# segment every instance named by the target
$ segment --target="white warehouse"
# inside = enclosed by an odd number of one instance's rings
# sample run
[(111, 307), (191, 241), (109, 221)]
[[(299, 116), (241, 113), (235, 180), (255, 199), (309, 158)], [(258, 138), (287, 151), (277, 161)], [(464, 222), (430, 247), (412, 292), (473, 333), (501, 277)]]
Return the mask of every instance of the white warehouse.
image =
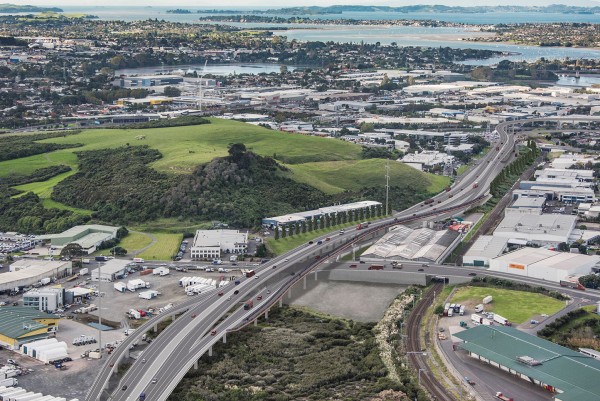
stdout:
[(191, 249), (191, 259), (219, 259), (222, 253), (231, 253), (238, 254), (243, 253), (247, 250), (248, 234), (235, 230), (197, 230)]
[(589, 274), (592, 270), (600, 261), (600, 256), (589, 256), (585, 255), (552, 251), (541, 248), (533, 248), (525, 247), (490, 260), (490, 270), (557, 282), (569, 276)]
[(508, 213), (504, 219), (498, 225), (493, 234), (496, 237), (521, 240), (542, 246), (549, 246), (556, 247), (559, 243), (564, 242), (568, 243), (571, 234), (575, 227), (577, 217), (570, 215), (562, 215), (546, 214), (542, 215), (532, 214)]

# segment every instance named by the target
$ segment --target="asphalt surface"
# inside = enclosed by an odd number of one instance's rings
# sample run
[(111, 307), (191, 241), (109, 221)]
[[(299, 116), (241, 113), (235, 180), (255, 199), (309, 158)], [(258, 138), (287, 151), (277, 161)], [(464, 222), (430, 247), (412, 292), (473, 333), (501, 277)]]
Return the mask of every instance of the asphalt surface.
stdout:
[[(122, 378), (118, 387), (111, 395), (110, 400), (138, 400), (141, 393), (145, 393), (147, 400), (165, 400), (194, 363), (230, 330), (236, 330), (255, 319), (258, 315), (278, 301), (292, 285), (299, 281), (301, 277), (319, 265), (322, 256), (334, 255), (356, 242), (376, 236), (386, 228), (395, 224), (414, 222), (431, 218), (442, 219), (453, 215), (485, 200), (488, 194), (489, 184), (505, 165), (502, 161), (508, 162), (514, 155), (514, 137), (508, 134), (506, 127), (519, 121), (498, 125), (499, 143), (493, 145), (494, 150), (483, 157), (479, 163), (457, 179), (451, 190), (435, 196), (430, 204), (421, 203), (397, 214), (392, 218), (385, 218), (363, 230), (349, 229), (341, 236), (332, 235), (332, 240), (318, 245), (317, 240), (325, 240), (326, 236), (316, 239), (314, 244), (301, 246), (255, 269), (257, 276), (247, 279), (243, 278), (238, 286), (231, 283), (220, 290), (204, 294), (178, 305), (166, 315), (160, 316), (149, 321), (128, 338), (130, 344), (158, 321), (175, 312), (184, 312), (145, 349), (141, 360), (136, 361)], [(89, 391), (86, 401), (99, 400), (118, 361), (123, 358), (129, 347), (126, 341), (108, 358)], [(435, 265), (427, 268), (426, 274), (442, 275), (446, 274), (469, 275), (469, 269)], [(250, 298), (255, 299), (254, 309), (244, 310), (239, 304)], [(515, 278), (512, 276), (490, 272), (489, 275)], [(264, 297), (259, 304), (255, 298), (259, 293)], [(526, 277), (521, 280), (530, 283), (535, 280)], [(554, 287), (543, 281), (544, 286)], [(570, 291), (560, 287), (564, 293)], [(495, 152), (495, 146), (502, 148)], [(221, 290), (224, 294), (219, 296)]]

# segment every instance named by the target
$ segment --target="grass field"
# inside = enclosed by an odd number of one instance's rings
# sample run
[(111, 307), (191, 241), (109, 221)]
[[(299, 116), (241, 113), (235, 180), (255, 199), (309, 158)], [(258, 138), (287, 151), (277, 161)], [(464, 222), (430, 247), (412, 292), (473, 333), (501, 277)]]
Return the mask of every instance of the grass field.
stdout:
[(143, 233), (134, 232), (130, 232), (127, 236), (121, 240), (119, 246), (127, 250), (129, 254), (136, 251), (141, 249), (151, 244), (152, 240), (152, 237)]
[(490, 295), (493, 297), (493, 303), (486, 305), (486, 311), (497, 313), (514, 323), (520, 324), (530, 319), (531, 317), (544, 314), (551, 315), (559, 311), (565, 306), (564, 302), (544, 295), (534, 293), (494, 288), (476, 287), (464, 287), (457, 290), (451, 301), (453, 303), (464, 303), (470, 300), (474, 305), (480, 303), (485, 296)]
[(81, 214), (88, 215), (92, 213), (92, 211), (73, 207), (55, 201), (51, 199), (52, 188), (59, 182), (68, 177), (76, 173), (76, 169), (69, 171), (51, 178), (46, 181), (37, 182), (16, 186), (14, 188), (24, 192), (14, 197), (17, 198), (28, 192), (32, 192), (39, 196), (42, 201), (42, 204), (47, 208), (54, 208), (68, 210)]
[(78, 165), (76, 155), (73, 153), (74, 149), (64, 149), (56, 151), (12, 160), (0, 161), (0, 177), (6, 177), (12, 175), (27, 175), (38, 169), (62, 164), (70, 166), (75, 169)]
[[(329, 194), (334, 194), (349, 190), (357, 190), (364, 187), (380, 186), (385, 185), (385, 166), (388, 161), (381, 159), (367, 159), (363, 160), (333, 161), (308, 163), (287, 166), (293, 171), (295, 180), (309, 184)], [(432, 193), (441, 192), (449, 183), (449, 178), (420, 172), (404, 164), (396, 162), (390, 162), (390, 186), (402, 186), (413, 185), (419, 188), (423, 182), (427, 183), (427, 190)]]
[[(163, 158), (154, 163), (153, 167), (160, 171), (187, 173), (200, 164), (206, 163), (216, 157), (227, 155), (227, 146), (232, 143), (244, 143), (246, 147), (258, 154), (265, 156), (272, 156), (285, 163), (292, 164), (321, 161), (356, 159), (360, 157), (361, 147), (347, 142), (275, 131), (235, 121), (211, 118), (211, 124), (191, 126), (137, 130), (133, 129), (102, 129), (86, 130), (79, 134), (65, 137), (43, 140), (49, 143), (72, 144), (81, 143), (85, 146), (69, 151), (79, 151), (111, 148), (127, 145), (147, 145), (158, 150), (163, 154)], [(135, 139), (141, 136), (145, 139)]]
[(139, 254), (138, 256), (147, 260), (159, 260), (164, 261), (171, 260), (172, 256), (176, 255), (179, 249), (183, 236), (182, 234), (154, 233), (151, 234), (157, 239), (156, 243), (144, 252)]

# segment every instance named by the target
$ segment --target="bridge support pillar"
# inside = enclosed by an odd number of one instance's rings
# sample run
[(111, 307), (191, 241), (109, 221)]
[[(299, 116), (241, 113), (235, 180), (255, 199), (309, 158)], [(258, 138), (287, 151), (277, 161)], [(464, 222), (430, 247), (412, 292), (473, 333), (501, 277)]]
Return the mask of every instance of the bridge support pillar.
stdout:
[(156, 333), (158, 330), (158, 326), (156, 323), (153, 328), (153, 331)]
[(198, 364), (198, 360), (195, 360), (194, 364), (193, 366), (194, 370), (198, 370), (199, 366)]
[(208, 352), (209, 357), (212, 357), (213, 355), (213, 347), (211, 347), (213, 346), (209, 347)]
[(222, 340), (223, 338), (223, 343), (226, 343), (226, 332), (225, 334), (224, 332), (223, 336)]
[(254, 326), (257, 326), (257, 320), (256, 318), (253, 322)]
[(171, 317), (172, 322), (175, 321), (176, 316), (174, 315), (176, 314), (172, 314)]
[(266, 310), (265, 313), (265, 320), (268, 320), (268, 314), (269, 310)]
[(279, 307), (281, 308), (283, 304), (282, 298), (279, 298)]
[(292, 296), (291, 289), (291, 286), (289, 290), (288, 288), (287, 296), (288, 294), (288, 298), (289, 300)]
[(316, 269), (314, 272), (314, 278), (316, 282), (317, 280), (317, 273), (318, 273)]
[(303, 289), (306, 290), (306, 283), (307, 279), (306, 281), (306, 276), (304, 276), (303, 279)]

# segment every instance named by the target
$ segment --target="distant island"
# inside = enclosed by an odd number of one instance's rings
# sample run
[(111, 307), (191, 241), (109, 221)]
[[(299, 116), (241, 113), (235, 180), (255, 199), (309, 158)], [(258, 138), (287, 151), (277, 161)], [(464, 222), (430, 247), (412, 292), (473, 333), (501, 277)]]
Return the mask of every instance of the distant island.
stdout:
[(29, 5), (19, 5), (7, 3), (2, 3), (0, 6), (0, 13), (14, 13), (37, 12), (63, 12), (62, 8), (52, 7), (40, 7)]
[(437, 14), (452, 13), (470, 13), (474, 14), (500, 12), (526, 12), (549, 13), (578, 14), (589, 14), (600, 13), (600, 6), (585, 7), (575, 6), (570, 6), (562, 4), (554, 4), (546, 6), (475, 6), (469, 7), (437, 5), (415, 5), (394, 7), (388, 6), (346, 5), (294, 7), (280, 8), (276, 9), (244, 11), (238, 10), (198, 10), (197, 13), (208, 14), (266, 14), (289, 15), (308, 15), (341, 14), (345, 12), (384, 12), (407, 13), (433, 13)]
[(479, 13), (502, 12), (529, 12), (552, 13), (567, 13), (571, 14), (592, 13), (600, 13), (600, 7), (584, 7), (570, 6), (559, 4), (544, 6), (477, 6), (469, 7), (437, 5), (416, 5), (395, 7), (387, 6), (338, 5), (323, 7), (318, 6), (300, 7), (293, 7), (267, 10), (261, 12), (271, 14), (275, 13), (299, 15), (300, 14), (340, 14), (346, 12), (387, 12), (410, 13)]
[(185, 9), (170, 9), (172, 10), (167, 10), (166, 13), (173, 14), (189, 14), (193, 13), (189, 10)]

